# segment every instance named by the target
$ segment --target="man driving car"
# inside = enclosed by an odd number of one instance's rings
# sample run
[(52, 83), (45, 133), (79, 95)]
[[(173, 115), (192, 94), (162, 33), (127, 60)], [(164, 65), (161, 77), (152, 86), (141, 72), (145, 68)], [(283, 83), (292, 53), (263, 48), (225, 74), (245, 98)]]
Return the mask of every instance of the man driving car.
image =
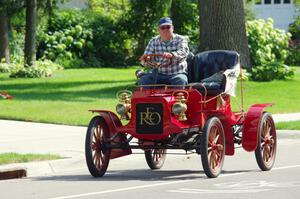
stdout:
[(188, 83), (187, 76), (187, 64), (186, 59), (189, 53), (188, 42), (186, 37), (178, 34), (174, 33), (174, 28), (172, 20), (168, 17), (164, 17), (159, 20), (158, 26), (157, 31), (158, 29), (159, 34), (151, 39), (148, 44), (145, 50), (144, 55), (140, 58), (143, 65), (147, 65), (146, 59), (148, 59), (147, 55), (152, 54), (162, 54), (158, 61), (162, 61), (162, 59), (171, 59), (169, 64), (164, 67), (160, 67), (156, 69), (153, 69), (148, 73), (140, 77), (139, 84), (142, 85), (165, 84), (170, 85), (185, 85)]

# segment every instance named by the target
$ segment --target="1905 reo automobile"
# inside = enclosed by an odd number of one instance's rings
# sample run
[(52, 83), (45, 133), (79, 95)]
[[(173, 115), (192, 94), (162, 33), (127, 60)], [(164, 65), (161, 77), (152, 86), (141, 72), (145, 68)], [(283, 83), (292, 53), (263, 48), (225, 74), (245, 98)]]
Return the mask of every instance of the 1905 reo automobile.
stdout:
[[(101, 110), (90, 110), (99, 114), (91, 119), (86, 136), (85, 150), (87, 166), (92, 176), (97, 177), (103, 176), (107, 169), (110, 159), (112, 159), (131, 154), (133, 149), (143, 149), (148, 166), (152, 169), (158, 169), (162, 167), (168, 150), (177, 149), (194, 152), (201, 155), (201, 161), (205, 174), (210, 178), (216, 177), (221, 173), (225, 155), (234, 155), (236, 145), (242, 144), (242, 148), (249, 152), (254, 152), (259, 168), (264, 171), (269, 170), (273, 167), (276, 154), (276, 131), (273, 119), (264, 109), (272, 104), (256, 104), (251, 106), (248, 111), (232, 112), (230, 98), (234, 93), (240, 68), (239, 54), (233, 51), (207, 51), (188, 58), (188, 74), (189, 84), (185, 86), (155, 85), (146, 85), (138, 87), (133, 93), (127, 90), (120, 91), (117, 95), (120, 102), (116, 107), (117, 115), (111, 111)], [(162, 55), (152, 54), (146, 60), (147, 64), (153, 67), (163, 67), (169, 64), (172, 60), (163, 60)], [(122, 125), (120, 118), (129, 121), (126, 125)], [(133, 138), (138, 141), (132, 143)]]

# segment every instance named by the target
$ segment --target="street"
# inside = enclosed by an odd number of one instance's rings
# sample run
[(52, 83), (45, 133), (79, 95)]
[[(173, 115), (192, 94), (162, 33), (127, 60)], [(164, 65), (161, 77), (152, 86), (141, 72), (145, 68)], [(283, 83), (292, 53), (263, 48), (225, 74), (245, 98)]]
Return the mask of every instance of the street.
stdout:
[[(161, 170), (150, 171), (142, 154), (136, 154), (111, 161), (107, 172), (103, 178), (94, 178), (90, 176), (87, 168), (69, 172), (60, 173), (54, 176), (45, 176), (11, 180), (0, 181), (0, 188), (1, 198), (20, 198), (24, 199), (35, 198), (61, 199), (74, 198), (118, 198), (122, 197), (139, 199), (142, 198), (204, 198), (262, 198), (280, 198), (291, 199), (298, 198), (300, 191), (300, 160), (297, 154), (300, 149), (300, 139), (280, 138), (278, 142), (277, 158), (273, 169), (268, 172), (263, 172), (259, 170), (255, 160), (254, 153), (249, 153), (240, 148), (236, 150), (235, 156), (226, 156), (224, 164), (223, 171), (219, 177), (215, 179), (208, 179), (203, 172), (200, 158), (197, 154), (185, 155), (168, 155), (165, 164)], [(177, 153), (179, 151), (168, 151)]]

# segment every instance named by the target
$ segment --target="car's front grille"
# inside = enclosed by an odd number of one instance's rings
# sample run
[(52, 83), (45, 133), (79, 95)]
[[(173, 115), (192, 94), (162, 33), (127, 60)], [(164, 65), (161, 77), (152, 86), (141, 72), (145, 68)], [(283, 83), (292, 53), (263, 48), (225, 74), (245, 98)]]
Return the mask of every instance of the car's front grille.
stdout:
[(163, 105), (160, 103), (138, 103), (140, 104), (136, 104), (136, 130), (138, 134), (162, 134), (163, 132)]

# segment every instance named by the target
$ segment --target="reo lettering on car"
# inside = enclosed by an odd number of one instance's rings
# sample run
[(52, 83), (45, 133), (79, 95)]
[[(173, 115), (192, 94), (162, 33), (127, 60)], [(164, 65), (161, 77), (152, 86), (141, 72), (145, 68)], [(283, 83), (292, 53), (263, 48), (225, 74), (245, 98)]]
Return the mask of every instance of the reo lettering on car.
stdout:
[(144, 125), (145, 123), (151, 126), (158, 125), (161, 121), (161, 116), (158, 112), (154, 112), (154, 110), (152, 113), (153, 108), (149, 107), (148, 109), (147, 107), (145, 112), (141, 112), (140, 115), (140, 125)]

